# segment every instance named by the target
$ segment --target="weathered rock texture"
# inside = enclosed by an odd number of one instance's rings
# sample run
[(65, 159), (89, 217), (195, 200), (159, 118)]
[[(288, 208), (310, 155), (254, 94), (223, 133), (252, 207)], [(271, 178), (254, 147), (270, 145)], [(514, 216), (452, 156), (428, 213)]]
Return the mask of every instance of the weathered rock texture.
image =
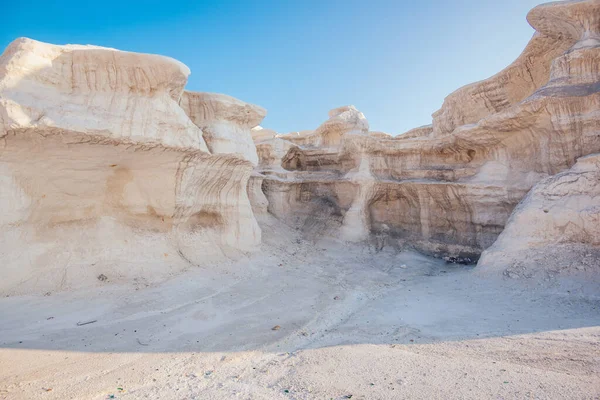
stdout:
[(312, 235), (321, 233), (352, 241), (375, 240), (378, 244), (407, 245), (435, 255), (467, 256), (475, 259), (497, 239), (516, 205), (538, 181), (571, 168), (578, 158), (600, 151), (600, 51), (598, 45), (600, 1), (568, 1), (540, 6), (531, 11), (527, 19), (537, 31), (521, 56), (507, 68), (490, 79), (461, 88), (449, 96), (440, 110), (433, 115), (433, 123), (392, 139), (378, 132), (368, 133), (368, 124), (361, 113), (352, 106), (332, 110), (329, 120), (314, 131), (280, 135), (273, 139), (257, 137), (260, 171), (265, 177), (263, 188), (268, 199), (270, 212), (290, 224), (298, 225)]
[(90, 46), (56, 46), (21, 38), (12, 43), (0, 58), (0, 240), (3, 278), (0, 282), (0, 294), (42, 292), (92, 285), (102, 273), (110, 280), (138, 280), (140, 284), (166, 277), (176, 271), (218, 256), (258, 249), (260, 230), (252, 212), (247, 194), (247, 184), (252, 171), (252, 163), (234, 155), (210, 154), (204, 139), (219, 153), (229, 152), (225, 138), (232, 137), (231, 149), (251, 160), (255, 152), (245, 151), (234, 138), (237, 133), (249, 131), (264, 115), (264, 111), (227, 97), (201, 96), (202, 102), (189, 92), (183, 97), (188, 113), (205, 122), (210, 135), (203, 139), (203, 131), (194, 124), (179, 105), (189, 71), (183, 64), (165, 57), (131, 53)]
[[(434, 255), (476, 258), (489, 247), (480, 263), (482, 271), (507, 271), (508, 276), (532, 274), (534, 254), (575, 253), (578, 266), (599, 263), (598, 156), (581, 158), (600, 151), (600, 1), (590, 0), (552, 3), (534, 8), (527, 18), (537, 32), (519, 58), (501, 73), (453, 92), (433, 116), (433, 123), (394, 137), (381, 132), (370, 132), (366, 117), (352, 105), (333, 109), (324, 123), (315, 130), (280, 135), (259, 126), (267, 111), (225, 95), (184, 91), (189, 69), (170, 58), (89, 46), (55, 46), (21, 38), (9, 46), (0, 59), (0, 255), (3, 261), (0, 294), (40, 292), (92, 285), (101, 274), (111, 280), (133, 280), (141, 285), (219, 256), (258, 249), (261, 232), (254, 217), (269, 212), (284, 222), (301, 228), (308, 238), (330, 237), (352, 242), (369, 241), (377, 246), (409, 246)], [(537, 183), (535, 190), (518, 206), (505, 232), (492, 248), (516, 206)], [(563, 265), (547, 267), (546, 271), (565, 270)]]
[(482, 272), (502, 273), (510, 277), (552, 276), (564, 272), (570, 273), (575, 272), (586, 273), (597, 277), (600, 270), (600, 153), (580, 158), (573, 168), (543, 180), (535, 186), (517, 207), (509, 220), (505, 229), (493, 246), (484, 252), (480, 261), (480, 268)]
[(243, 102), (227, 95), (211, 93), (200, 93), (185, 91), (181, 99), (180, 104), (192, 121), (203, 131), (205, 139), (210, 150), (214, 154), (235, 154), (246, 159), (255, 165), (259, 162), (252, 136), (251, 129), (258, 126), (266, 115), (266, 110), (261, 107)]

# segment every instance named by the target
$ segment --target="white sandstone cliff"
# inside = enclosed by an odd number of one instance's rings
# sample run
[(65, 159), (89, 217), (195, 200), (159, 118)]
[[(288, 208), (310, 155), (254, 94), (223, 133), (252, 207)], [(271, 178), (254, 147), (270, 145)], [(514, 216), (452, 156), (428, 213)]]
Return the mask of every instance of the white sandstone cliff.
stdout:
[(203, 131), (205, 140), (212, 154), (235, 154), (249, 161), (254, 165), (258, 165), (258, 158), (252, 136), (251, 129), (259, 125), (266, 115), (266, 110), (258, 106), (244, 102), (227, 95), (211, 93), (201, 93), (185, 91), (181, 98), (180, 104), (192, 121)]
[(569, 170), (543, 180), (537, 184), (515, 209), (504, 230), (495, 243), (483, 253), (479, 263), (479, 270), (483, 273), (496, 273), (511, 277), (550, 277), (560, 274), (585, 274), (597, 279), (600, 269), (600, 154), (594, 154), (579, 159), (575, 166)]
[(55, 46), (27, 39), (18, 39), (9, 46), (0, 58), (0, 206), (3, 211), (0, 221), (0, 256), (3, 260), (3, 278), (0, 284), (0, 293), (40, 293), (98, 284), (96, 276), (105, 275), (111, 282), (132, 281), (142, 284), (165, 278), (178, 271), (214, 258), (257, 249), (260, 242), (260, 231), (251, 209), (246, 189), (253, 165), (244, 159), (231, 155), (209, 153), (202, 132), (178, 105), (189, 71), (183, 64), (166, 57), (125, 52), (90, 46)]

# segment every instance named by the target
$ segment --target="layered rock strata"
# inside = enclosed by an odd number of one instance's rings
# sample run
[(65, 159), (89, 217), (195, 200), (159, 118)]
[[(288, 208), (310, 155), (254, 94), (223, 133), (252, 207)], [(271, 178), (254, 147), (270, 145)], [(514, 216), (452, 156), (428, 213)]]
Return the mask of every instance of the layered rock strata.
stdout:
[(269, 213), (288, 224), (303, 230), (307, 238), (329, 237), (352, 242), (370, 241), (378, 246), (411, 247), (433, 255), (477, 259), (486, 248), (479, 270), (514, 276), (534, 276), (536, 265), (545, 264), (545, 275), (600, 264), (598, 221), (598, 155), (600, 146), (600, 1), (586, 0), (551, 3), (534, 8), (527, 17), (536, 32), (519, 59), (497, 75), (452, 92), (429, 124), (396, 137), (370, 130), (366, 117), (352, 105), (335, 109), (318, 129), (281, 135), (259, 126), (267, 111), (225, 95), (183, 91), (190, 71), (181, 63), (164, 57), (90, 46), (55, 46), (23, 38), (12, 43), (0, 57), (0, 218), (0, 249), (5, 277), (0, 283), (0, 294), (39, 293), (98, 284), (96, 277), (145, 285), (197, 264), (258, 249), (262, 234), (254, 216)]
[(203, 93), (184, 91), (180, 101), (181, 106), (190, 118), (202, 131), (210, 152), (214, 154), (234, 154), (249, 161), (255, 166), (259, 162), (252, 136), (252, 129), (258, 126), (266, 115), (266, 109), (252, 104), (246, 103), (227, 95), (212, 93)]
[(511, 278), (522, 277), (551, 277), (564, 273), (570, 274), (574, 273), (585, 274), (597, 279), (600, 268), (600, 153), (580, 158), (573, 168), (543, 180), (536, 185), (517, 207), (508, 222), (505, 229), (494, 244), (483, 253), (478, 266), (482, 273), (501, 273)]
[[(93, 286), (101, 274), (112, 281), (135, 281), (142, 284), (167, 277), (179, 270), (219, 257), (257, 249), (260, 242), (260, 231), (248, 201), (247, 184), (252, 171), (252, 163), (236, 155), (210, 153), (205, 142), (214, 143), (214, 134), (206, 138), (179, 105), (189, 71), (183, 64), (166, 57), (132, 53), (91, 46), (56, 46), (20, 38), (11, 44), (0, 58), (0, 204), (3, 211), (0, 221), (0, 256), (3, 260), (3, 278), (0, 284), (1, 294), (47, 292), (69, 288)], [(210, 106), (229, 117), (227, 108), (210, 101)], [(195, 115), (200, 114), (188, 100), (188, 111)], [(239, 122), (245, 129), (255, 115)]]
[[(314, 131), (277, 136), (276, 139), (258, 140), (261, 171), (266, 177), (263, 186), (271, 212), (283, 220), (304, 227), (310, 232), (322, 232), (351, 241), (381, 238), (392, 245), (408, 245), (431, 254), (470, 257), (476, 260), (482, 251), (492, 245), (502, 231), (514, 208), (533, 186), (542, 179), (569, 169), (580, 157), (600, 151), (600, 90), (598, 34), (599, 3), (595, 1), (568, 1), (540, 6), (531, 11), (527, 19), (537, 32), (521, 56), (505, 70), (491, 78), (460, 89), (449, 96), (440, 110), (433, 115), (433, 123), (394, 138), (376, 132), (369, 134), (363, 114), (351, 106), (333, 110), (328, 121)], [(281, 140), (288, 142), (290, 147), (279, 163), (274, 157), (285, 147)], [(339, 110), (343, 110), (344, 123), (340, 123)]]

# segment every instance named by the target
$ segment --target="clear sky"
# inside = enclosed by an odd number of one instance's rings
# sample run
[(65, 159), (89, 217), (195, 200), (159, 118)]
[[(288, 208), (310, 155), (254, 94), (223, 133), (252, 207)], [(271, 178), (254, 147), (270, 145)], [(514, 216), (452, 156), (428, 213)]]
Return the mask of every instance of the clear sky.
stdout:
[(209, 1), (163, 0), (96, 0), (88, 4), (83, 0), (6, 1), (1, 7), (3, 17), (0, 26), (0, 45), (3, 49), (14, 39), (22, 36), (58, 44), (74, 43), (100, 45), (124, 50), (168, 55), (187, 64), (192, 72), (187, 86), (189, 90), (225, 93), (268, 109), (268, 115), (262, 125), (283, 132), (315, 128), (326, 119), (328, 110), (342, 105), (353, 104), (367, 116), (372, 129), (397, 134), (431, 122), (431, 114), (440, 107), (445, 96), (461, 86), (491, 76), (512, 62), (521, 52), (534, 32), (525, 19), (528, 11), (543, 0), (213, 0)]

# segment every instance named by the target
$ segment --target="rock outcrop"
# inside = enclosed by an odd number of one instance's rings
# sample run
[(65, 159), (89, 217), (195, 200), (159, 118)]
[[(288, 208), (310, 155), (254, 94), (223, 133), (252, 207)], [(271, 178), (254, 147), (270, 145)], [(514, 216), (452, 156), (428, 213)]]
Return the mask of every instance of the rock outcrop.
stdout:
[[(223, 140), (215, 144), (216, 131), (223, 138), (234, 121), (248, 130), (262, 119), (264, 112), (228, 98), (217, 97), (203, 103), (199, 112), (187, 93), (187, 111), (196, 116), (202, 115), (212, 133), (206, 137), (179, 105), (189, 71), (183, 64), (166, 57), (132, 53), (90, 46), (56, 46), (20, 38), (12, 43), (0, 57), (0, 180), (0, 256), (3, 260), (0, 293), (40, 293), (98, 284), (97, 276), (102, 275), (115, 282), (126, 280), (142, 284), (168, 277), (177, 271), (213, 258), (257, 249), (260, 242), (260, 231), (251, 209), (247, 193), (247, 184), (253, 168), (251, 162), (234, 155), (209, 153), (205, 140), (220, 150), (227, 147)], [(238, 152), (237, 142), (230, 147)]]
[(200, 131), (177, 104), (190, 72), (186, 66), (168, 57), (130, 53), (100, 47), (71, 45), (57, 46), (26, 39), (18, 39), (8, 46), (0, 61), (0, 135), (5, 136), (11, 131), (39, 128), (49, 130), (55, 129), (82, 133), (108, 139), (139, 144), (161, 145), (176, 148), (192, 148), (206, 152), (207, 147)]
[(351, 241), (375, 240), (379, 246), (385, 244), (415, 247), (422, 251), (440, 256), (468, 257), (474, 260), (498, 238), (516, 205), (538, 181), (571, 168), (578, 158), (600, 151), (600, 90), (598, 33), (599, 3), (595, 1), (570, 1), (539, 6), (530, 12), (528, 19), (537, 32), (521, 56), (505, 70), (491, 78), (459, 89), (448, 97), (440, 110), (433, 115), (433, 123), (393, 138), (377, 133), (368, 133), (368, 124), (361, 113), (352, 106), (332, 110), (329, 120), (314, 131), (276, 136), (292, 145), (278, 164), (276, 157), (285, 146), (272, 140), (258, 142), (261, 173), (266, 176), (263, 186), (272, 213), (289, 224), (298, 225), (313, 235), (318, 232)]
[(591, 275), (597, 279), (600, 269), (600, 154), (594, 154), (579, 159), (575, 166), (569, 170), (543, 180), (536, 185), (517, 207), (509, 220), (505, 229), (494, 244), (483, 253), (478, 266), (482, 273), (501, 273), (509, 277), (540, 277), (544, 278), (566, 273), (570, 275), (574, 273)]
[(251, 137), (254, 143), (260, 142), (266, 140), (272, 139), (276, 137), (277, 136), (277, 132), (273, 130), (269, 129), (266, 129), (259, 125), (251, 129)]
[(261, 107), (244, 102), (227, 95), (211, 93), (201, 93), (185, 91), (181, 97), (180, 104), (192, 121), (202, 130), (209, 149), (214, 154), (236, 154), (257, 166), (258, 160), (251, 130), (259, 125), (266, 115), (266, 110)]
[(486, 248), (479, 270), (514, 276), (561, 273), (573, 269), (596, 272), (592, 267), (600, 264), (599, 220), (600, 86), (600, 1), (586, 0), (551, 3), (534, 8), (527, 17), (536, 32), (521, 56), (509, 67), (489, 79), (466, 86), (449, 95), (431, 123), (396, 137), (380, 132), (370, 132), (366, 117), (352, 105), (330, 110), (329, 119), (314, 130), (281, 135), (259, 126), (267, 111), (225, 95), (184, 91), (189, 69), (171, 58), (90, 46), (56, 46), (21, 38), (12, 43), (0, 57), (0, 257), (3, 261), (0, 294), (39, 293), (98, 284), (96, 277), (144, 285), (223, 255), (232, 256), (258, 249), (262, 235), (254, 215), (271, 214), (285, 223), (301, 229), (311, 240), (326, 237), (352, 242), (368, 242), (376, 246), (410, 247), (437, 256), (477, 260)]

